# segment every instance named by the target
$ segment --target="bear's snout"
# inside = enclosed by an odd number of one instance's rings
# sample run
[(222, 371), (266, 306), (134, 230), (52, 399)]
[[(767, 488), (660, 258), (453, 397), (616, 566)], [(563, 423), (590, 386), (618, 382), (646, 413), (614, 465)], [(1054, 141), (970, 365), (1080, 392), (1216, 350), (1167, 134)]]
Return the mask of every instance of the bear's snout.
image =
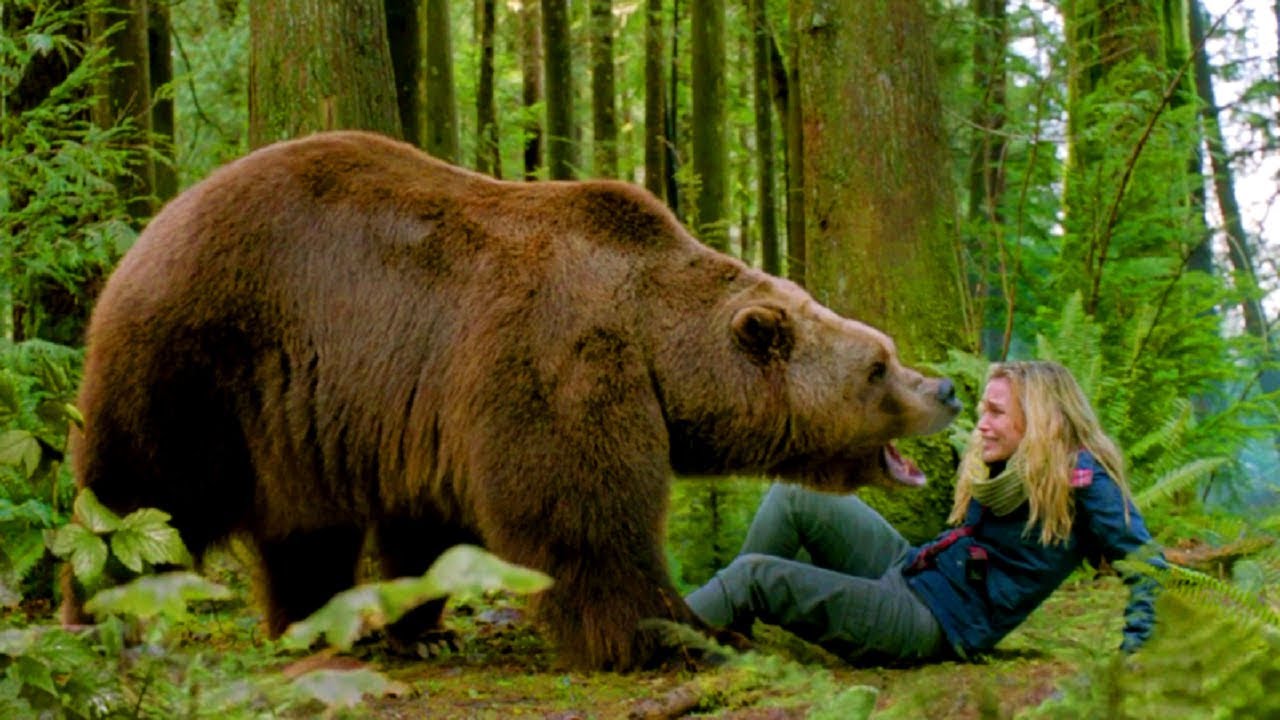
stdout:
[(949, 408), (958, 412), (963, 408), (962, 404), (957, 396), (954, 383), (948, 378), (940, 378), (936, 396), (938, 401)]

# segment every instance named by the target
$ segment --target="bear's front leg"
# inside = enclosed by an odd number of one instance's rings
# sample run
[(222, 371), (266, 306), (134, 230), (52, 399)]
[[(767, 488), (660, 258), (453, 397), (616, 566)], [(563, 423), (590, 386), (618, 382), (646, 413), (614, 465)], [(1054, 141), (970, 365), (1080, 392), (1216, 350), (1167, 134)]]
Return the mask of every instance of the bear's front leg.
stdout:
[(555, 580), (553, 587), (535, 600), (539, 618), (550, 633), (565, 663), (573, 667), (622, 671), (651, 668), (673, 664), (692, 669), (709, 660), (704, 645), (689, 646), (682, 641), (679, 633), (652, 620), (685, 624), (711, 638), (716, 634), (695, 616), (671, 583), (660, 552), (655, 548), (642, 552), (621, 552), (614, 555), (602, 555), (602, 548), (592, 548), (589, 559), (559, 563), (548, 570)]

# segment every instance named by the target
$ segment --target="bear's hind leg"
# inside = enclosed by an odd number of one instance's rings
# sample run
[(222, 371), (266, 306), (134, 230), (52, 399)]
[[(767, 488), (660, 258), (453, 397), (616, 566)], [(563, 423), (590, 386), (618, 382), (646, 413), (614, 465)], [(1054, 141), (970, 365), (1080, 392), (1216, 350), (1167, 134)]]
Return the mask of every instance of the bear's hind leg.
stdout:
[(262, 567), (259, 587), (268, 633), (276, 638), (292, 623), (305, 618), (320, 608), (334, 595), (353, 586), (364, 534), (362, 529), (353, 525), (309, 531), (299, 531), (278, 539), (259, 539), (257, 543)]
[[(400, 577), (415, 577), (424, 574), (444, 551), (457, 544), (477, 542), (475, 537), (459, 531), (437, 518), (393, 518), (380, 521), (374, 533), (380, 560), (382, 578), (388, 580)], [(453, 642), (443, 630), (441, 620), (447, 597), (429, 601), (408, 612), (387, 629), (391, 642), (403, 648), (412, 648), (421, 640), (429, 644)]]

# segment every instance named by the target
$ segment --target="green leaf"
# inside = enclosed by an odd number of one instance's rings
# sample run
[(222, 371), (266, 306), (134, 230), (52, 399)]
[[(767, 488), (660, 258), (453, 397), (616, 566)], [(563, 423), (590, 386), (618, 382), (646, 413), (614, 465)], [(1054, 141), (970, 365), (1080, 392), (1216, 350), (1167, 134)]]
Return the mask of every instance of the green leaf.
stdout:
[(120, 526), (121, 520), (118, 515), (100, 503), (91, 489), (85, 488), (79, 492), (74, 502), (74, 511), (76, 519), (87, 528), (97, 534), (101, 534), (117, 530)]
[(26, 478), (30, 478), (38, 468), (41, 455), (40, 445), (33, 434), (24, 430), (12, 429), (0, 434), (0, 463), (17, 467), (21, 470)]
[(181, 571), (141, 577), (125, 585), (99, 592), (85, 604), (86, 610), (96, 615), (124, 615), (146, 620), (158, 616), (179, 620), (187, 615), (187, 603), (195, 600), (224, 599), (232, 595), (227, 588), (190, 572)]
[(551, 586), (551, 578), (540, 572), (508, 563), (477, 547), (459, 544), (441, 555), (425, 575), (418, 578), (404, 578), (361, 585), (338, 594), (312, 616), (291, 626), (284, 635), (286, 644), (295, 647), (308, 647), (321, 635), (330, 644), (345, 650), (364, 634), (394, 622), (406, 612), (429, 600), (446, 596), (474, 594), (486, 591), (503, 590), (515, 593), (534, 593)]
[(28, 499), (20, 504), (15, 504), (7, 498), (0, 498), (0, 525), (6, 525), (12, 523), (38, 527), (50, 527), (53, 523), (52, 509), (46, 502), (32, 498)]
[(126, 567), (135, 572), (143, 572), (144, 563), (153, 565), (161, 563), (189, 564), (190, 557), (177, 531), (166, 523), (171, 518), (167, 513), (151, 508), (143, 508), (125, 517), (120, 526), (111, 536), (111, 550)]
[(76, 578), (85, 583), (91, 582), (100, 575), (107, 559), (108, 548), (103, 539), (78, 523), (70, 523), (46, 535), (46, 544), (55, 555), (70, 561)]
[(295, 679), (292, 684), (306, 696), (319, 701), (331, 710), (338, 708), (353, 708), (362, 703), (364, 696), (369, 695), (376, 697), (405, 694), (407, 688), (403, 683), (392, 681), (380, 673), (366, 668), (356, 670), (344, 671), (322, 669), (304, 674)]
[(38, 688), (56, 697), (58, 693), (53, 680), (51, 669), (48, 665), (28, 655), (24, 655), (16, 658), (11, 677), (15, 677), (25, 685)]

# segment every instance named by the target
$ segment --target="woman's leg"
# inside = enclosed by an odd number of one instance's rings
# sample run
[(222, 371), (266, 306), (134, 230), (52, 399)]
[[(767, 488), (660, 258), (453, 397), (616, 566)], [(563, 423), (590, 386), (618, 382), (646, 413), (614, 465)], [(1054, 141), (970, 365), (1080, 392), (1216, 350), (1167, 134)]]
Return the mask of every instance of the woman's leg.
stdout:
[(855, 495), (835, 495), (809, 490), (797, 485), (774, 483), (762, 501), (748, 531), (741, 553), (757, 553), (793, 559), (801, 548), (807, 550), (815, 565), (842, 573), (867, 578), (878, 578), (910, 549), (910, 544), (882, 516)]
[(935, 617), (909, 587), (896, 566), (877, 579), (858, 577), (768, 555), (744, 554), (687, 598), (692, 610), (708, 623), (718, 627), (747, 627), (755, 618), (782, 627), (849, 660), (868, 659), (923, 659), (938, 656), (944, 648), (943, 635)]

